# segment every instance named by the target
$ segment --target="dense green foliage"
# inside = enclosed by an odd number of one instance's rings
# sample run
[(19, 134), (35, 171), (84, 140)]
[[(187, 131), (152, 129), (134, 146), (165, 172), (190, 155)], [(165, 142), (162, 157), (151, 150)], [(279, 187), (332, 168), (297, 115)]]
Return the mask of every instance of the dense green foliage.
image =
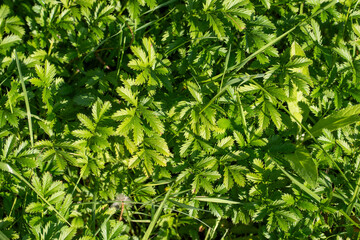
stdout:
[(279, 0), (127, 0), (2, 0), (0, 9), (0, 239), (259, 239), (355, 239), (359, 237), (360, 145), (360, 1), (305, 0), (301, 1)]

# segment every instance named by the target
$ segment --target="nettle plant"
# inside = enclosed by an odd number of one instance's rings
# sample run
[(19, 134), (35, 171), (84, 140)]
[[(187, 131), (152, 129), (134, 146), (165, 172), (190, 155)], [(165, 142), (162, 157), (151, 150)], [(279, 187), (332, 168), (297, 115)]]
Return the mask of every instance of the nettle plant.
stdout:
[(360, 63), (359, 54), (360, 46), (359, 1), (323, 1), (175, 0), (137, 0), (121, 1), (45, 0), (27, 1), (5, 0), (0, 7), (0, 137), (0, 239), (9, 239), (309, 239), (359, 239), (359, 179)]

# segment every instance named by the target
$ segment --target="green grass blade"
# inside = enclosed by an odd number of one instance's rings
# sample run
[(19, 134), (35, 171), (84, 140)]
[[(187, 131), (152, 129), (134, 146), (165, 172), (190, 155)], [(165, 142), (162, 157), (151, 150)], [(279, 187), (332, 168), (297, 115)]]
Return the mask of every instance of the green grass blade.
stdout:
[(227, 204), (233, 204), (231, 205), (238, 204), (242, 204), (242, 203), (235, 201), (219, 198), (208, 197), (204, 196), (198, 196), (194, 197), (194, 201), (195, 200), (206, 202), (218, 203)]
[(204, 209), (198, 208), (182, 203), (176, 201), (171, 199), (168, 200), (168, 201), (181, 208), (184, 208), (189, 210), (193, 210), (207, 212), (211, 212), (209, 211)]
[(228, 67), (229, 60), (231, 52), (231, 44), (230, 44), (227, 55), (225, 61), (225, 65), (223, 75), (221, 79), (221, 83), (220, 86), (219, 91), (221, 91), (223, 84), (224, 78), (226, 74)]
[(164, 207), (166, 202), (170, 196), (171, 190), (172, 190), (172, 186), (171, 186), (157, 210), (155, 214), (153, 219), (152, 219), (150, 224), (147, 229), (142, 239), (142, 240), (146, 240), (150, 239), (150, 236), (153, 230), (156, 225), (162, 211)]
[[(335, 112), (324, 118), (318, 121), (313, 127), (309, 129), (310, 133), (315, 137), (319, 136), (322, 134), (322, 130), (325, 129), (329, 129), (327, 130), (333, 131), (343, 127), (360, 121), (360, 104), (350, 106)], [(312, 137), (309, 135), (305, 137), (304, 142)]]
[(345, 212), (341, 209), (339, 211), (348, 221), (352, 223), (352, 225), (358, 228), (359, 229), (360, 229), (360, 225), (356, 222)]
[(273, 158), (271, 158), (271, 159), (284, 174), (296, 185), (306, 193), (310, 196), (317, 202), (319, 203), (321, 199), (320, 198), (317, 194), (308, 188), (303, 184), (296, 179), (289, 173)]
[(0, 233), (0, 239), (5, 240), (10, 240), (1, 230)]
[(177, 2), (177, 0), (170, 0), (164, 3), (160, 4), (152, 9), (149, 10), (140, 15), (140, 17), (145, 15), (149, 13), (151, 13), (155, 11), (156, 11), (156, 10), (171, 4), (172, 3)]
[(22, 74), (19, 60), (17, 55), (17, 51), (15, 50), (14, 49), (15, 57), (15, 58), (19, 75), (24, 95), (25, 102), (27, 114), (29, 131), (31, 143), (32, 148), (34, 145), (33, 131), (32, 127), (31, 114), (30, 107), (27, 94), (26, 88)]
[(346, 213), (350, 215), (352, 210), (354, 206), (358, 200), (360, 189), (360, 177), (358, 177), (357, 184), (354, 191), (353, 195), (350, 201), (350, 203), (347, 208), (346, 211)]

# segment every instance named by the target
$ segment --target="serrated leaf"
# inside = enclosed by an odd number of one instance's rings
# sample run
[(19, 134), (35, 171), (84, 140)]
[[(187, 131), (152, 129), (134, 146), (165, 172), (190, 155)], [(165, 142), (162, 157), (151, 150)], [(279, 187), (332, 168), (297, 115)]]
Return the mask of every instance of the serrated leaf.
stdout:
[(156, 0), (145, 0), (146, 3), (150, 8), (151, 9), (155, 8), (157, 5), (157, 4)]
[(311, 19), (311, 23), (313, 30), (315, 39), (321, 46), (322, 42), (322, 36), (320, 28), (320, 25), (313, 19)]
[(167, 143), (162, 137), (154, 135), (155, 136), (149, 137), (151, 138), (146, 138), (146, 143), (147, 143), (156, 150), (162, 154), (166, 156), (171, 156), (171, 153), (168, 147)]
[(234, 141), (231, 136), (227, 136), (229, 137), (226, 137), (218, 141), (217, 146), (224, 149), (229, 147), (233, 146)]
[[(286, 66), (288, 68), (299, 68), (306, 67), (312, 64), (312, 60), (309, 59), (304, 57), (298, 57), (294, 59), (287, 63)], [(304, 75), (308, 75), (302, 72), (300, 73), (303, 73)]]
[(339, 139), (337, 139), (336, 142), (344, 151), (347, 154), (351, 154), (353, 152), (350, 146), (346, 141)]
[(127, 8), (129, 12), (130, 16), (133, 20), (137, 18), (140, 12), (140, 6), (138, 2), (139, 1), (128, 1), (127, 4)]
[(61, 202), (63, 199), (65, 195), (65, 192), (63, 191), (59, 191), (57, 192), (56, 192), (49, 197), (48, 199), (49, 203), (56, 205), (57, 204), (61, 203)]
[(344, 59), (349, 62), (352, 62), (352, 57), (350, 52), (344, 47), (340, 47), (332, 49)]
[(10, 47), (20, 42), (21, 42), (21, 38), (19, 36), (15, 35), (9, 35), (7, 36), (0, 41), (0, 49), (1, 51), (9, 49)]
[(134, 117), (132, 122), (133, 126), (134, 143), (137, 145), (138, 145), (143, 142), (144, 138), (144, 129), (142, 125), (142, 123), (140, 119), (136, 117)]
[(296, 202), (295, 201), (292, 195), (288, 194), (283, 194), (282, 197), (282, 199), (286, 204), (291, 206), (292, 205)]
[(85, 114), (80, 113), (78, 114), (77, 115), (77, 116), (81, 123), (88, 129), (92, 131), (96, 130), (95, 129), (95, 126), (91, 119), (86, 116)]
[(298, 43), (294, 41), (291, 46), (290, 53), (290, 58), (292, 58), (296, 56), (305, 57), (306, 57), (305, 53), (302, 48)]
[(187, 88), (196, 101), (201, 104), (203, 103), (202, 100), (202, 95), (200, 90), (201, 90), (198, 85), (192, 82), (188, 82), (187, 84)]
[(261, 89), (256, 85), (254, 84), (247, 84), (249, 85), (242, 86), (238, 88), (238, 90), (240, 93), (245, 92), (256, 91)]
[(42, 81), (38, 78), (32, 78), (28, 80), (35, 86), (38, 87), (42, 87), (44, 85)]
[(120, 87), (122, 88), (117, 88), (117, 90), (118, 94), (126, 100), (126, 101), (131, 103), (132, 104), (136, 107), (138, 103), (138, 100), (135, 93), (134, 95), (131, 90), (128, 88)]
[(211, 24), (210, 25), (213, 29), (215, 33), (218, 37), (218, 38), (222, 38), (225, 34), (225, 30), (223, 24), (219, 19), (218, 17), (217, 17), (213, 14), (207, 13), (206, 16), (207, 21)]
[(225, 15), (229, 22), (233, 23), (232, 24), (237, 30), (242, 31), (246, 28), (246, 25), (241, 19), (234, 15), (230, 15), (226, 13), (225, 14)]
[(159, 165), (162, 166), (166, 166), (167, 160), (161, 155), (155, 151), (153, 150), (146, 150), (146, 154), (155, 162)]
[(225, 188), (229, 190), (229, 189), (233, 187), (233, 178), (232, 180), (231, 176), (229, 172), (229, 170), (226, 166), (224, 170), (223, 182), (225, 186)]
[(256, 21), (252, 21), (251, 24), (258, 26), (266, 27), (267, 28), (276, 29), (275, 25), (265, 16), (261, 15), (262, 16), (257, 16), (255, 20)]
[(294, 41), (291, 46), (290, 55), (290, 61), (287, 65), (288, 68), (292, 68), (293, 71), (302, 74), (308, 78), (310, 78), (310, 74), (309, 71), (308, 66), (312, 64), (312, 61), (306, 58), (305, 52), (304, 52), (302, 48), (298, 43)]
[(25, 211), (29, 213), (39, 213), (44, 211), (44, 205), (39, 202), (34, 202), (30, 203), (26, 208)]
[(94, 135), (92, 133), (87, 130), (81, 130), (80, 129), (72, 131), (72, 135), (75, 135), (73, 136), (81, 138), (86, 139), (90, 138)]
[(241, 133), (235, 130), (234, 129), (233, 134), (234, 138), (237, 143), (238, 143), (240, 147), (244, 147), (246, 144), (245, 140), (244, 139), (244, 138)]
[(108, 101), (103, 102), (99, 99), (93, 104), (92, 109), (92, 115), (94, 119), (95, 122), (97, 123), (101, 121), (104, 115), (111, 107), (111, 103)]
[(282, 123), (281, 116), (279, 112), (277, 110), (273, 105), (272, 103), (268, 102), (266, 102), (266, 106), (269, 111), (270, 115), (271, 118), (278, 130), (279, 128), (280, 130)]
[(196, 164), (196, 168), (201, 169), (210, 169), (217, 163), (217, 159), (214, 157), (206, 157), (204, 158), (200, 161), (197, 163)]
[(139, 164), (141, 159), (137, 156), (139, 155), (137, 155), (133, 156), (130, 160), (129, 158), (129, 162), (128, 167), (130, 168), (134, 168)]
[(161, 134), (163, 133), (165, 129), (163, 124), (156, 114), (155, 112), (146, 109), (142, 109), (141, 112), (145, 119), (149, 124), (152, 128), (154, 130), (158, 133)]
[(4, 5), (1, 5), (0, 8), (0, 19), (4, 19), (10, 14), (10, 10), (9, 5), (8, 7), (5, 3)]

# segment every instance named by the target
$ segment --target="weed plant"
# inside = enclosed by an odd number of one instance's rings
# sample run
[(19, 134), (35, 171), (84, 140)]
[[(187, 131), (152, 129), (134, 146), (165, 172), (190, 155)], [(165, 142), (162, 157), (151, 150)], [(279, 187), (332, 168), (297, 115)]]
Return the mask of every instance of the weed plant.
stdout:
[(359, 239), (360, 143), (360, 15), (359, 0), (113, 0), (2, 0), (0, 6), (0, 240), (19, 239), (90, 239), (207, 239)]

